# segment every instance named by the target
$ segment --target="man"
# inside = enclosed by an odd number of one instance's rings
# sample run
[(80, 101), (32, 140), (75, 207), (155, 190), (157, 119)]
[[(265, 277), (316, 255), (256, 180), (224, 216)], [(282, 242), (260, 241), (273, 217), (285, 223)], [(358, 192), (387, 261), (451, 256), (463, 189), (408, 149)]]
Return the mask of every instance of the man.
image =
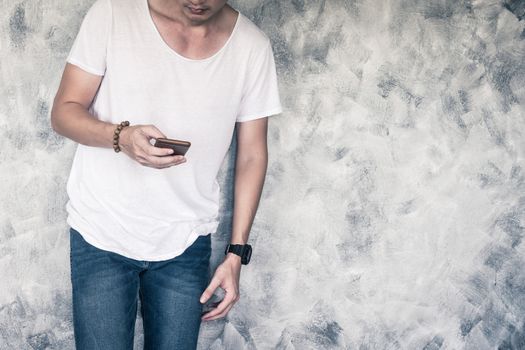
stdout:
[[(144, 330), (145, 349), (192, 349), (196, 347), (201, 320), (214, 320), (225, 316), (239, 298), (239, 281), (241, 265), (249, 262), (248, 236), (258, 205), (267, 167), (267, 117), (281, 112), (273, 53), (268, 37), (246, 17), (221, 0), (96, 0), (84, 18), (68, 58), (51, 113), (52, 128), (58, 133), (79, 143), (76, 151), (67, 185), (69, 200), (66, 205), (71, 242), (71, 272), (75, 341), (77, 349), (132, 349), (138, 297), (140, 298)], [(230, 244), (236, 244), (238, 251), (231, 247), (209, 281), (210, 235), (217, 230), (220, 191), (216, 176), (228, 149), (235, 125), (237, 125), (237, 142), (233, 226)], [(184, 156), (171, 155), (171, 149), (154, 147), (152, 141), (162, 137), (191, 141), (191, 146)], [(225, 297), (215, 308), (201, 316), (203, 304), (208, 301), (218, 286), (225, 290)]]

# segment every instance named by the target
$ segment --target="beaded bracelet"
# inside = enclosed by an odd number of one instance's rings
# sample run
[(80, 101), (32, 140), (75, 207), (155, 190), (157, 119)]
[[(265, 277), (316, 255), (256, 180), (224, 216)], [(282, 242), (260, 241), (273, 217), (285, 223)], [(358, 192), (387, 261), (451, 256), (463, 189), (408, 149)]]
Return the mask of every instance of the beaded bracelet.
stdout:
[(113, 141), (113, 147), (115, 152), (120, 152), (121, 150), (118, 143), (119, 143), (119, 136), (122, 129), (130, 124), (129, 121), (122, 121), (117, 127), (114, 132)]

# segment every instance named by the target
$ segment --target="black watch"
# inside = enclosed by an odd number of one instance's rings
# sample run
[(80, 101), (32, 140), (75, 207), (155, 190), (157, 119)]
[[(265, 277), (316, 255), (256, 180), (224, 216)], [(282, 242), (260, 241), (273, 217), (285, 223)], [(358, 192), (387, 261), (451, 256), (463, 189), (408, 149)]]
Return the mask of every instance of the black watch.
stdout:
[(252, 248), (251, 245), (247, 244), (241, 245), (243, 244), (231, 244), (231, 243), (226, 246), (225, 253), (225, 255), (231, 252), (241, 257), (241, 264), (245, 265), (249, 263), (252, 252)]

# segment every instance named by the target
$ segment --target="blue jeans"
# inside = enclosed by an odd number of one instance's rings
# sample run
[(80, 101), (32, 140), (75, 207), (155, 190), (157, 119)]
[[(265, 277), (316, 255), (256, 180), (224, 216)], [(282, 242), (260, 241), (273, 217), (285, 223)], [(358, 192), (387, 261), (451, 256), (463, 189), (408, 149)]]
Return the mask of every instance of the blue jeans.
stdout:
[(144, 332), (144, 350), (184, 350), (196, 349), (201, 319), (202, 305), (199, 301), (200, 296), (207, 286), (209, 278), (209, 261), (211, 253), (211, 234), (201, 236), (182, 254), (169, 260), (148, 262), (131, 259), (110, 251), (102, 250), (86, 242), (78, 231), (70, 227), (70, 252), (74, 331), (76, 350), (133, 350), (135, 322), (137, 315), (138, 298), (140, 298)]

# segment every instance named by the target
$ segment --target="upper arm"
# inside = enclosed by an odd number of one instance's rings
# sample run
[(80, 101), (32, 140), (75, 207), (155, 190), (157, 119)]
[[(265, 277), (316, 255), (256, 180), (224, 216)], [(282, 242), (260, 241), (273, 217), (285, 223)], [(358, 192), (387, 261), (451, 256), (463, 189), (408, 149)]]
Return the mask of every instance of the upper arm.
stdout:
[(267, 157), (267, 135), (268, 117), (261, 117), (256, 119), (244, 122), (237, 123), (237, 159), (242, 160), (258, 157)]
[(55, 112), (56, 112), (60, 105), (67, 103), (77, 103), (88, 109), (92, 102), (97, 92), (103, 78), (103, 76), (90, 73), (70, 63), (66, 63), (59, 87), (54, 100), (51, 115), (51, 121), (53, 125), (56, 121), (57, 116)]
[(238, 114), (236, 118), (236, 122), (244, 122), (281, 113), (282, 109), (280, 101), (276, 69), (273, 52), (269, 39), (263, 48), (258, 52), (258, 56), (250, 64), (250, 68), (247, 72), (245, 78), (245, 83), (243, 89), (243, 93)]
[(106, 69), (106, 59), (108, 43), (110, 36), (112, 21), (112, 12), (111, 5), (109, 0), (95, 0), (87, 12), (83, 19), (78, 32), (68, 55), (59, 88), (55, 97), (51, 117), (51, 121), (53, 125), (56, 121), (57, 116), (57, 108), (68, 103), (76, 103), (80, 104), (86, 108), (89, 108), (98, 90)]

